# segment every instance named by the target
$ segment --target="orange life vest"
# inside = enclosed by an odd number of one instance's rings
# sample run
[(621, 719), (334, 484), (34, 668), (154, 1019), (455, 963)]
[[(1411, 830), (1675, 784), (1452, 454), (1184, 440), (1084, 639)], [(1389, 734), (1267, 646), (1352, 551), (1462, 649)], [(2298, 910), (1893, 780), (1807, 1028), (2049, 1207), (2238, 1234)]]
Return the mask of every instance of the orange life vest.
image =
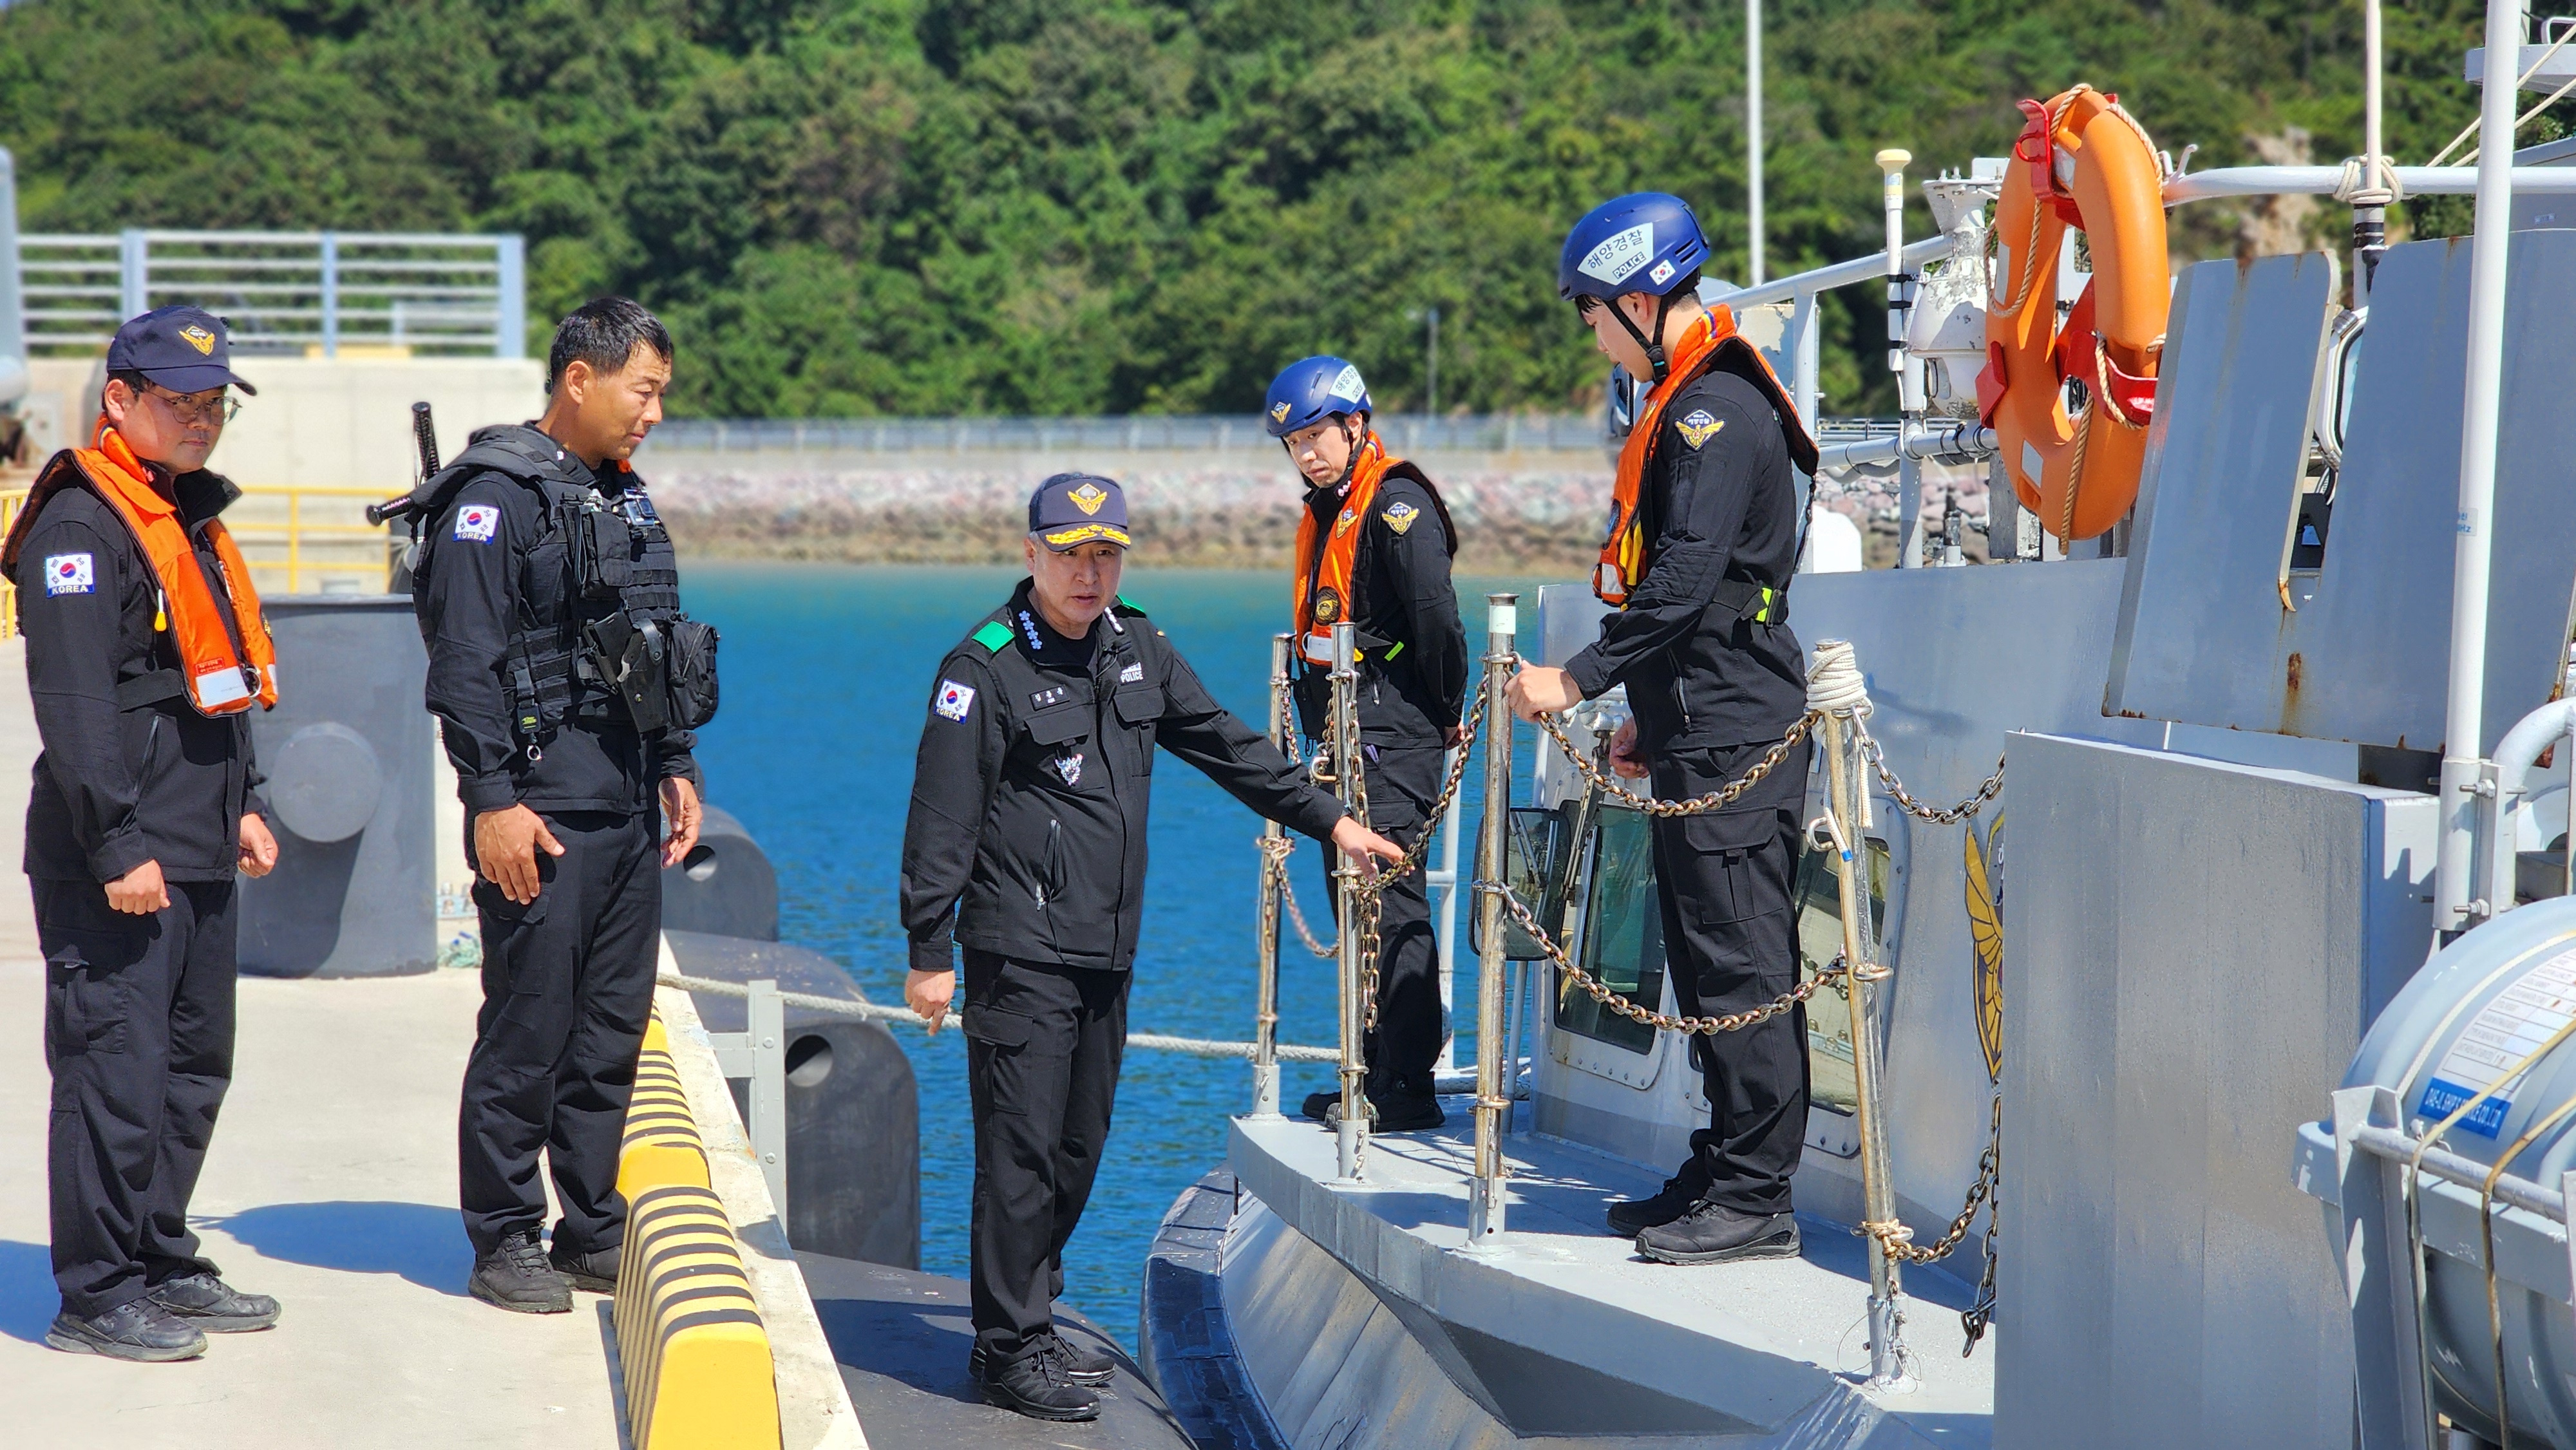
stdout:
[(213, 718), (243, 712), (254, 703), (272, 709), (277, 701), (275, 653), (245, 559), (219, 519), (202, 525), (216, 558), (231, 608), (229, 619), (202, 569), (174, 501), (155, 487), (150, 469), (103, 419), (90, 448), (59, 453), (39, 478), (0, 552), (0, 566), (14, 573), (20, 550), (47, 497), (84, 479), (125, 524), (151, 564), (162, 606), (155, 626), (169, 631), (185, 696), (199, 713)]
[(1665, 381), (1651, 390), (1622, 447), (1615, 475), (1612, 515), (1593, 582), (1595, 596), (1615, 608), (1622, 607), (1648, 568), (1640, 507), (1643, 478), (1652, 459), (1665, 406), (1690, 382), (1718, 366), (1740, 375), (1765, 393), (1778, 415), (1792, 465), (1813, 476), (1818, 455), (1785, 391), (1759, 350), (1737, 333), (1730, 309), (1719, 304), (1688, 328), (1672, 349)]
[(1320, 540), (1315, 509), (1303, 510), (1297, 534), (1294, 591), (1295, 623), (1300, 652), (1311, 665), (1331, 665), (1330, 627), (1350, 617), (1357, 549), (1374, 496), (1389, 466), (1400, 460), (1389, 457), (1379, 436), (1371, 429), (1366, 432), (1352, 466), (1342, 505), (1328, 537)]

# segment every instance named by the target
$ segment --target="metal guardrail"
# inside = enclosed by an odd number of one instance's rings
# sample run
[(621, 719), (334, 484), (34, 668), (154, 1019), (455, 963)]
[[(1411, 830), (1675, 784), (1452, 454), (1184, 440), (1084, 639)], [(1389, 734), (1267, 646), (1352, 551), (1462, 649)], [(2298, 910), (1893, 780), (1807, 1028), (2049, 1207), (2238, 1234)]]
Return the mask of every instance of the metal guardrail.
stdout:
[(237, 232), (130, 229), (116, 235), (22, 233), (17, 254), (27, 346), (32, 354), (92, 352), (104, 348), (121, 322), (156, 307), (185, 301), (226, 318), (236, 347), (254, 353), (302, 352), (329, 359), (345, 348), (400, 348), (416, 354), (522, 357), (525, 350), (524, 242), (516, 235), (329, 232)]
[[(1237, 450), (1277, 451), (1258, 415), (1135, 415), (1123, 417), (1013, 417), (794, 419), (674, 419), (657, 426), (644, 448), (654, 458), (681, 452), (814, 453), (1030, 452), (1063, 449), (1223, 452)], [(1608, 440), (1601, 415), (1497, 415), (1432, 417), (1389, 415), (1372, 419), (1376, 430), (1396, 452), (1597, 451)]]

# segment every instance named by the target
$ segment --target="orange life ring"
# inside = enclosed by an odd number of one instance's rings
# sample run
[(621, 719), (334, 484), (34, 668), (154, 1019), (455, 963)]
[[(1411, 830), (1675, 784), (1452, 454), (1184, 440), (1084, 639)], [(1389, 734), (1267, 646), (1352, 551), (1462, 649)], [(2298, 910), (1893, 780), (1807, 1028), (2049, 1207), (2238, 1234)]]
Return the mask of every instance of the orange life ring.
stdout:
[[(1978, 387), (1981, 418), (1998, 432), (2000, 452), (2017, 495), (2049, 533), (2067, 542), (2098, 536), (2127, 515), (2137, 492), (2171, 300), (2162, 194), (2163, 164), (2145, 131), (2109, 96), (2081, 84), (2046, 103), (2020, 102), (2029, 119), (2007, 167), (1992, 232), (1996, 247), (1987, 317), (1988, 360)], [(2057, 313), (2058, 255), (2069, 224), (2086, 233), (2093, 275), (2062, 324)], [(2087, 402), (2070, 413), (2065, 384), (2071, 377), (2082, 385)]]

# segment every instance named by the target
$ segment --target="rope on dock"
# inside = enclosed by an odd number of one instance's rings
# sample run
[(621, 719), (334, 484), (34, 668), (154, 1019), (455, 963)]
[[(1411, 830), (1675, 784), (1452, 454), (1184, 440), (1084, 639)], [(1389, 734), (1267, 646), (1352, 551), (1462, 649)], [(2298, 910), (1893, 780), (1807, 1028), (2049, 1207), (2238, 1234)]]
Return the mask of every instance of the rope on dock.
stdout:
[[(785, 1005), (848, 1019), (920, 1023), (922, 1019), (910, 1007), (783, 991), (777, 994)], [(1153, 1033), (1130, 1033), (1125, 1041), (1130, 1048), (1169, 1051), (1200, 1057), (1252, 1060), (1256, 1049), (1252, 1042), (1200, 1039)], [(659, 985), (735, 998), (748, 998), (749, 986), (739, 983), (664, 973), (657, 978)], [(1278, 1043), (1274, 1053), (1280, 1061), (1334, 1063), (1340, 1060), (1338, 1049)]]

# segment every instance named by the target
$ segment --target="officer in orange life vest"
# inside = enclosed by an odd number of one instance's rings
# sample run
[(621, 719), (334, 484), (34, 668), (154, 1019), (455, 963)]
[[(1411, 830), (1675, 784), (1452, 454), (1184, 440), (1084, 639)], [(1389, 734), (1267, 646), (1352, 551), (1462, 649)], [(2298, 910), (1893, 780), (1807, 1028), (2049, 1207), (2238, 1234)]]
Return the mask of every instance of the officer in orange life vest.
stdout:
[[(1464, 741), (1461, 718), (1468, 673), (1467, 647), (1450, 573), (1457, 537), (1439, 490), (1416, 465), (1392, 457), (1370, 423), (1373, 407), (1359, 369), (1337, 356), (1315, 356), (1292, 364), (1275, 379), (1265, 400), (1264, 425), (1284, 446), (1307, 486), (1297, 537), (1293, 580), (1295, 697), (1305, 733), (1320, 736), (1329, 717), (1330, 628), (1345, 619), (1355, 624), (1360, 673), (1357, 701), (1370, 826), (1409, 847), (1425, 831), (1443, 776), (1444, 748)], [(1444, 1038), (1435, 940), (1421, 868), (1386, 888), (1380, 899), (1377, 1026), (1365, 1036), (1366, 1093), (1376, 1132), (1439, 1128), (1445, 1120), (1434, 1096), (1433, 1072)], [(1305, 1099), (1304, 1115), (1337, 1126), (1340, 1093), (1317, 1092)]]
[(52, 1263), (63, 1306), (45, 1336), (53, 1348), (143, 1362), (201, 1355), (206, 1333), (265, 1329), (279, 1317), (277, 1300), (232, 1289), (201, 1254), (186, 1213), (230, 1076), (234, 1037), (236, 875), (264, 876), (278, 857), (257, 792), (249, 714), (277, 700), (273, 650), (243, 557), (217, 517), (239, 491), (203, 466), (233, 408), (227, 386), (254, 391), (231, 372), (223, 323), (195, 307), (169, 306), (127, 322), (110, 344), (102, 413), (88, 448), (60, 452), (43, 468), (0, 553), (15, 585), (32, 704), (44, 749), (35, 766), (24, 847), (46, 967), (45, 1052), (52, 1076), (48, 1154)]
[[(1623, 776), (1651, 778), (1657, 798), (1695, 798), (1739, 777), (1804, 714), (1806, 689), (1800, 644), (1787, 625), (1787, 594), (1802, 542), (1793, 469), (1812, 475), (1818, 454), (1761, 354), (1736, 334), (1728, 309), (1702, 306), (1696, 288), (1709, 248), (1689, 207), (1677, 197), (1646, 192), (1607, 202), (1580, 220), (1562, 250), (1559, 282), (1605, 355), (1654, 384), (1618, 459), (1611, 523), (1593, 585), (1610, 606), (1597, 641), (1555, 668), (1523, 668), (1507, 692), (1524, 720), (1625, 685), (1632, 717), (1613, 740), (1613, 764)], [(1789, 1196), (1808, 1114), (1807, 1034), (1802, 1007), (1745, 1030), (1690, 1039), (1712, 1112), (1709, 1128), (1692, 1134), (1692, 1156), (1655, 1197), (1611, 1207), (1607, 1221), (1649, 1260), (1693, 1264), (1797, 1254), (1800, 1242)], [(1693, 1016), (1740, 1012), (1790, 992), (1800, 976), (1790, 893), (1810, 750), (1803, 740), (1765, 780), (1722, 811), (1652, 822), (1667, 969), (1680, 1011)]]

